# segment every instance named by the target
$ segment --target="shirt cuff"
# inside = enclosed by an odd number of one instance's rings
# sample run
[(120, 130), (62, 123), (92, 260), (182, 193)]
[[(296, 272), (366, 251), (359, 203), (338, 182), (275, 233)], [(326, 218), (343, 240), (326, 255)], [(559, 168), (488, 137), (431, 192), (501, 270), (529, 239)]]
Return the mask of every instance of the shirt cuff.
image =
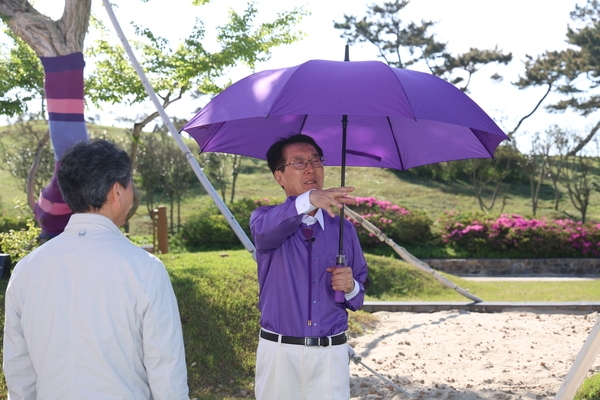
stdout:
[(345, 299), (348, 301), (352, 299), (357, 296), (360, 291), (360, 287), (359, 283), (355, 280), (354, 281), (354, 288), (351, 293), (345, 294)]
[(295, 200), (295, 204), (298, 215), (303, 214), (307, 214), (317, 209), (316, 208), (311, 204), (309, 199), (310, 193), (310, 191), (315, 190), (313, 189), (310, 190), (298, 196)]

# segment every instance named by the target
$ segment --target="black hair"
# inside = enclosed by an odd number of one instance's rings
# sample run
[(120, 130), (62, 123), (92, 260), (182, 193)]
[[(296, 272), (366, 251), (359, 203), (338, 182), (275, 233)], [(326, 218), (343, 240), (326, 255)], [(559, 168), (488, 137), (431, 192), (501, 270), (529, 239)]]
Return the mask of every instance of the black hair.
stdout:
[(101, 209), (106, 202), (108, 194), (114, 184), (118, 183), (125, 189), (130, 182), (132, 175), (132, 161), (127, 153), (110, 141), (99, 139), (79, 142), (66, 151), (60, 160), (60, 166), (58, 172), (58, 184), (64, 200), (74, 213), (84, 213)]
[(286, 138), (281, 138), (274, 143), (268, 150), (266, 154), (268, 165), (270, 169), (273, 173), (281, 168), (285, 161), (284, 158), (284, 150), (286, 146), (297, 143), (303, 143), (312, 145), (318, 152), (319, 156), (323, 157), (323, 152), (320, 146), (315, 141), (313, 138), (307, 135), (299, 134), (295, 134)]

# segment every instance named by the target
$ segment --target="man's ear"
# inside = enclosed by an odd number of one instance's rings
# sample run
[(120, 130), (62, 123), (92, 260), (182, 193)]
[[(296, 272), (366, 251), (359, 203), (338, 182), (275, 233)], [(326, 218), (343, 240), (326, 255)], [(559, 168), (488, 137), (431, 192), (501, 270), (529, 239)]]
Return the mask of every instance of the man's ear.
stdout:
[(283, 174), (284, 173), (279, 170), (276, 170), (273, 175), (278, 184), (282, 187), (284, 187), (284, 184), (285, 180)]
[(108, 195), (112, 195), (114, 200), (117, 202), (119, 202), (122, 200), (125, 189), (123, 187), (119, 182), (116, 182), (112, 187)]
[(119, 200), (119, 196), (117, 193), (118, 189), (116, 185), (113, 185), (107, 193), (105, 203), (103, 207), (108, 206), (112, 208), (116, 204), (118, 204)]

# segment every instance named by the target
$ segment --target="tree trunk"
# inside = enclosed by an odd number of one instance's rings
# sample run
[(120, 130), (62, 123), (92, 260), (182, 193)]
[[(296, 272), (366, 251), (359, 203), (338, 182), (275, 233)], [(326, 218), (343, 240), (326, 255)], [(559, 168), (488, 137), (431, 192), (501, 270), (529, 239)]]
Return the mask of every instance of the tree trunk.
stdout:
[(50, 139), (49, 131), (46, 131), (45, 135), (41, 138), (37, 145), (33, 163), (29, 171), (27, 179), (27, 203), (29, 207), (33, 210), (35, 206), (34, 179), (39, 167), (41, 160), (42, 152), (44, 147)]
[(132, 161), (133, 169), (136, 165), (137, 152), (141, 138), (142, 131), (146, 126), (148, 124), (157, 117), (159, 116), (159, 113), (156, 111), (149, 115), (144, 118), (141, 122), (134, 123), (134, 128), (133, 128), (131, 145), (129, 154)]
[[(0, 14), (11, 30), (31, 47), (38, 56), (43, 64), (45, 76), (45, 98), (48, 104), (50, 136), (57, 161), (71, 144), (84, 140), (89, 140), (83, 114), (84, 108), (83, 72), (84, 64), (83, 47), (91, 12), (91, 0), (66, 0), (62, 17), (55, 21), (40, 13), (26, 0), (0, 0)], [(42, 231), (40, 237), (48, 239), (62, 233), (71, 213), (65, 211), (55, 175), (48, 186), (41, 193), (46, 201), (43, 207), (41, 201), (37, 203), (31, 201), (35, 195), (32, 191), (32, 185), (28, 185), (27, 199), (40, 225)], [(34, 161), (28, 180), (33, 180), (37, 168)], [(66, 99), (70, 100), (68, 107), (63, 107)], [(61, 129), (55, 128), (62, 123)]]
[(231, 189), (230, 204), (233, 204), (234, 200), (236, 183), (239, 173), (241, 167), (242, 157), (237, 155), (234, 155), (233, 159), (232, 168), (232, 180)]
[(84, 41), (88, 28), (91, 11), (91, 0), (66, 0), (63, 15), (59, 20), (54, 21), (37, 11), (28, 1), (18, 0), (0, 0), (0, 14), (9, 17), (5, 20), (12, 31), (27, 43), (41, 57), (52, 57), (66, 55), (77, 52), (82, 52)]

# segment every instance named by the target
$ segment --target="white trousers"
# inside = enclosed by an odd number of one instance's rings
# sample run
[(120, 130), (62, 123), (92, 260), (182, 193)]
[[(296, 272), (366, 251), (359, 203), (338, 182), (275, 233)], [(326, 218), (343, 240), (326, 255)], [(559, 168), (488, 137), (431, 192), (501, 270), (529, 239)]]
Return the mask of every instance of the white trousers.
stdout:
[(255, 395), (257, 400), (346, 400), (350, 399), (349, 378), (349, 356), (347, 344), (324, 347), (315, 346), (311, 347), (273, 342), (260, 338), (257, 351), (255, 385)]

